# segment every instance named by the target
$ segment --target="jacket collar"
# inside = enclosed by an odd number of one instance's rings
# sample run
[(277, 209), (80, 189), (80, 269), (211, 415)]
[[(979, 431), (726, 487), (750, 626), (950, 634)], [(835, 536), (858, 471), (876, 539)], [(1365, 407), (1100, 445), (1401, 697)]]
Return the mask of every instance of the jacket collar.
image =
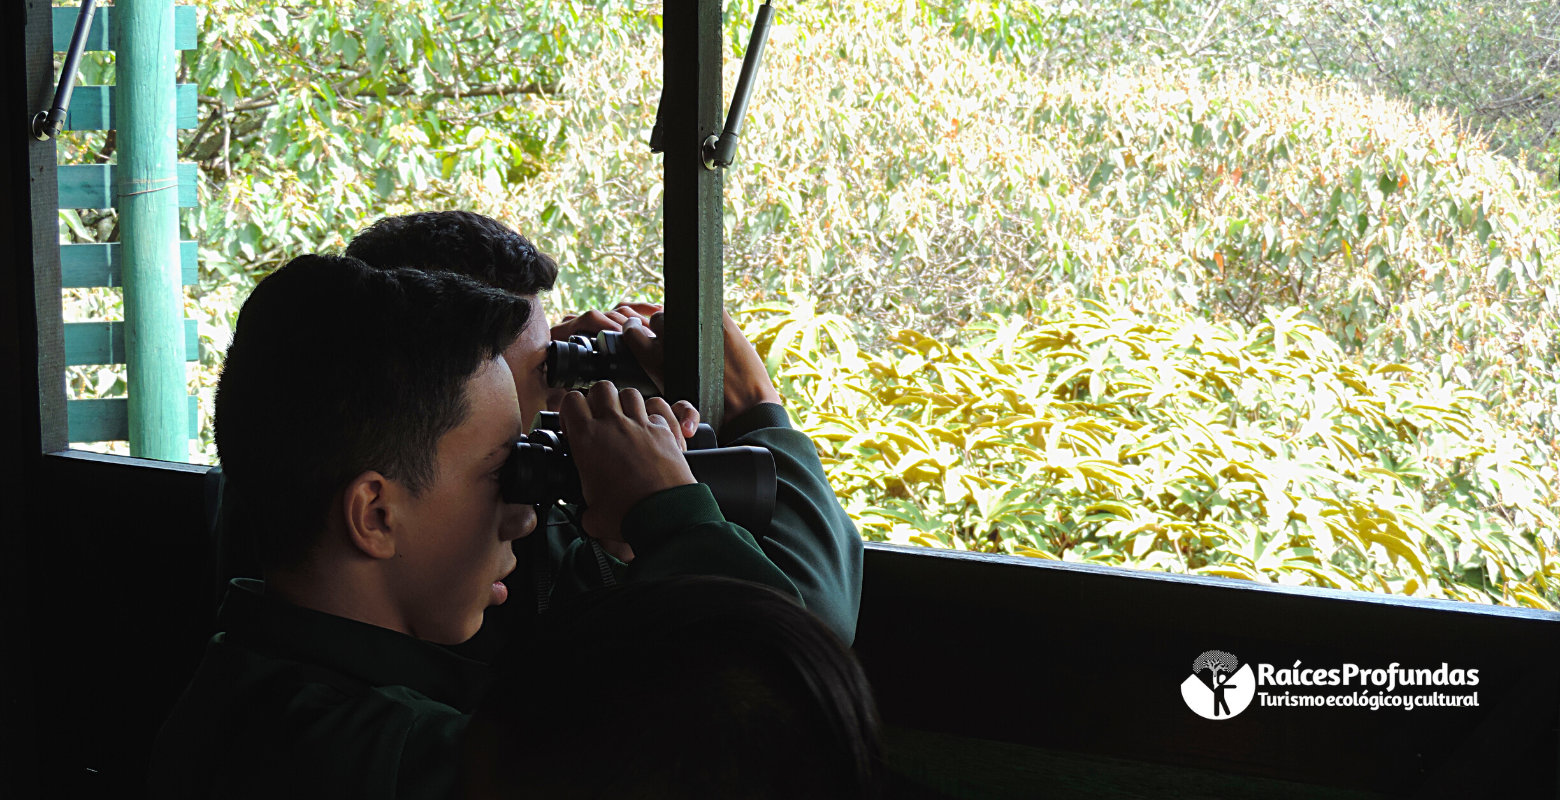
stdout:
[(263, 580), (236, 578), (232, 580), (218, 615), (218, 628), (232, 644), (268, 651), (274, 655), (328, 668), (375, 687), (402, 686), (469, 714), (488, 677), (487, 665), (456, 655), (441, 646), (392, 630), (294, 605), (266, 592)]

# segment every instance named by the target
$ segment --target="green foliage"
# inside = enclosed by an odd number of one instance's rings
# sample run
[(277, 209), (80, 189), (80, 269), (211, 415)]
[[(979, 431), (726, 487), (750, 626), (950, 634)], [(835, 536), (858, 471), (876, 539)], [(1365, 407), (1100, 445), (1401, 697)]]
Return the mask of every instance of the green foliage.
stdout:
[[(259, 279), (300, 253), (340, 249), (353, 233), (379, 216), (429, 208), (483, 206), (475, 198), (505, 194), (543, 170), (547, 151), (561, 147), (568, 134), (546, 110), (565, 63), (580, 52), (612, 47), (620, 22), (649, 18), (608, 3), (452, 0), (435, 4), (398, 0), (338, 0), (258, 6), (235, 0), (199, 0), (199, 47), (184, 54), (180, 80), (199, 86), (200, 127), (181, 133), (181, 159), (200, 164), (200, 208), (184, 212), (184, 236), (199, 240), (202, 284), (189, 293), (191, 316), (201, 320), (202, 368), (191, 379), (208, 422), (217, 366), (240, 303)], [(115, 241), (118, 232), (114, 212), (62, 212), (62, 241)], [(60, 163), (108, 162), (114, 159), (114, 136), (96, 131), (62, 136)], [(67, 319), (122, 318), (118, 291), (78, 290), (66, 294)], [(81, 398), (123, 395), (123, 367), (71, 369), (72, 396)], [(113, 54), (92, 54), (81, 71), (84, 83), (114, 83)], [(204, 423), (200, 452), (214, 456), (209, 425)]]
[[(1549, 7), (1507, 0), (1466, 8), (1449, 0), (1268, 0), (996, 3), (921, 0), (782, 7), (735, 166), (725, 172), (727, 305), (797, 308), (756, 314), (752, 329), (809, 429), (827, 439), (831, 471), (872, 537), (1174, 570), (1539, 606), (1556, 602), (1551, 526), (1560, 419), (1555, 262), (1560, 243), (1560, 197), (1531, 171), (1488, 148), (1469, 122), (1509, 154), (1541, 159), (1553, 97)], [(430, 208), (463, 207), (506, 220), (558, 257), (564, 269), (554, 312), (660, 296), (660, 158), (645, 148), (661, 85), (658, 7), (521, 0), (427, 4), (388, 0), (268, 6), (201, 0), (201, 48), (185, 54), (185, 79), (201, 85), (202, 127), (185, 133), (183, 157), (202, 164), (201, 209), (186, 213), (186, 234), (201, 239), (202, 283), (189, 292), (204, 348), (192, 379), (209, 423), (210, 393), (237, 307), (257, 279), (298, 253), (335, 249), (376, 216)], [(67, 291), (67, 319), (120, 318), (117, 290)], [(114, 241), (113, 213), (61, 213), (63, 241)], [(727, 87), (731, 87), (757, 0), (727, 5)], [(72, 368), (73, 397), (123, 395), (122, 368)], [(111, 136), (67, 134), (62, 162), (112, 161)], [(1532, 99), (1480, 116), (1481, 93), (1510, 91)], [(112, 83), (112, 54), (92, 56), (83, 81)], [(1360, 87), (1454, 110), (1458, 117), (1361, 92)]]
[(1302, 76), (1341, 81), (1425, 106), (1449, 111), (1490, 139), (1494, 150), (1523, 161), (1554, 187), (1560, 167), (1560, 5), (1529, 0), (1488, 0), (1473, 4), (1458, 0), (1221, 0), (1212, 3), (1187, 0), (1050, 0), (1019, 4), (1000, 4), (969, 0), (919, 0), (916, 11), (929, 23), (946, 27), (962, 41), (1048, 77), (1079, 72), (1095, 76), (1116, 74), (1121, 68), (1194, 70), (1203, 78), (1246, 73), (1270, 81)]
[(230, 281), (250, 282), (297, 253), (337, 247), (367, 220), (405, 209), (460, 204), (472, 195), (504, 193), (541, 170), (543, 150), (566, 135), (544, 111), (543, 98), (556, 91), (559, 70), (576, 49), (610, 46), (611, 27), (598, 24), (604, 11), (574, 3), (409, 2), (393, 0), (365, 3), (337, 0), (253, 10), (252, 4), (223, 0), (203, 1), (200, 48), (194, 55), (189, 78), (200, 86), (204, 125), (185, 145), (186, 154), (204, 166), (209, 185), (193, 228), (203, 241), (203, 262)]
[(1475, 4), (1456, 0), (1332, 0), (1316, 4), (1311, 26), (1332, 35), (1308, 35), (1317, 62), (1333, 75), (1354, 78), (1364, 84), (1420, 105), (1446, 108), (1489, 137), (1494, 150), (1526, 162), (1554, 186), (1560, 162), (1560, 5), (1526, 0), (1487, 0)]
[[(1027, 312), (1038, 298), (1066, 285), (1079, 295), (1155, 309), (1181, 308), (1254, 325), (1269, 305), (1296, 306), (1362, 359), (1409, 362), (1492, 398), (1496, 412), (1546, 442), (1560, 435), (1554, 278), (1544, 268), (1557, 258), (1560, 203), (1526, 171), (1467, 138), (1444, 116), (1307, 82), (1266, 84), (1169, 72), (1033, 80), (1016, 67), (993, 63), (915, 17), (777, 31), (770, 70), (752, 109), (739, 161), (727, 174), (727, 297), (736, 305), (807, 296), (822, 310), (864, 321), (869, 340), (906, 326), (940, 337), (987, 312)], [(556, 107), (568, 128), (582, 132), (572, 148), (501, 207), (510, 219), (541, 219), (537, 235), (568, 264), (591, 264), (560, 297), (567, 308), (611, 302), (627, 287), (652, 286), (659, 275), (658, 162), (641, 144), (654, 118), (656, 53), (650, 33), (578, 65)]]
[(1518, 437), (1489, 419), (1480, 396), (1400, 363), (1359, 364), (1294, 309), (1270, 314), (1256, 326), (1216, 325), (1188, 314), (1150, 314), (1062, 303), (1032, 322), (1009, 316), (974, 325), (956, 345), (900, 330), (889, 353), (864, 354), (845, 318), (802, 307), (757, 309), (747, 331), (776, 374), (804, 429), (818, 441), (833, 485), (869, 537), (888, 541), (1249, 579), (1551, 608), (1560, 596), (1560, 571), (1556, 564), (1554, 467), (1537, 468)]
[(1524, 420), (1548, 440), (1556, 436), (1556, 312), (1553, 275), (1545, 269), (1560, 256), (1560, 203), (1527, 172), (1471, 142), (1435, 116), (1412, 114), (1402, 107), (1311, 87), (1197, 82), (1163, 75), (1113, 81), (1094, 89), (1079, 83), (1052, 84), (1032, 107), (1036, 136), (1078, 143), (1057, 204), (1071, 213), (1053, 214), (1042, 229), (1053, 243), (1051, 276), (1082, 248), (1096, 291), (1153, 307), (1174, 304), (1254, 325), (1269, 305), (1296, 305), (1361, 358), (1411, 362), (1494, 398), (1503, 417)]
[(1313, 57), (1305, 33), (1317, 2), (1268, 2), (1264, 0), (1224, 0), (1212, 3), (1189, 0), (1141, 0), (1115, 3), (1108, 0), (1046, 0), (1015, 5), (971, 0), (918, 0), (914, 10), (924, 23), (948, 28), (953, 36), (998, 58), (1013, 60), (1047, 76), (1065, 72), (1111, 73), (1121, 67), (1199, 67), (1213, 73), (1259, 67), (1290, 74), (1312, 73), (1320, 67)]

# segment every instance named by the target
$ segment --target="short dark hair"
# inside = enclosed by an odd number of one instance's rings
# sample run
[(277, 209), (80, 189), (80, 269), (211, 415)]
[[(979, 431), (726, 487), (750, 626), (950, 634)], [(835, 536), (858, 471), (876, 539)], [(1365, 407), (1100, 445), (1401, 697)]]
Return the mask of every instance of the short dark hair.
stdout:
[(438, 441), (467, 417), (466, 382), (487, 362), (501, 354), (523, 329), (531, 307), (523, 299), (454, 274), (374, 269), (351, 257), (304, 255), (262, 280), (241, 308), (216, 393), (214, 427), (219, 456), (239, 510), (232, 522), (255, 542), (263, 568), (285, 568), (301, 563), (324, 527), (330, 501), (353, 477), (373, 469), (419, 493), (436, 479)]
[[(855, 658), (822, 621), (787, 596), (758, 584), (710, 576), (688, 576), (621, 585), (592, 592), (547, 613), (530, 635), (517, 638), (494, 662), (491, 684), (473, 716), (467, 781), (506, 797), (769, 798), (867, 798), (879, 795), (882, 758), (878, 717), (868, 682)], [(586, 688), (584, 692), (558, 692), (564, 684)]]
[(417, 213), (380, 219), (354, 237), (344, 253), (380, 269), (405, 268), (452, 272), (468, 276), (488, 285), (521, 295), (533, 295), (552, 289), (558, 274), (557, 264), (551, 257), (539, 251), (531, 241), (497, 220), (468, 211), (450, 210)]

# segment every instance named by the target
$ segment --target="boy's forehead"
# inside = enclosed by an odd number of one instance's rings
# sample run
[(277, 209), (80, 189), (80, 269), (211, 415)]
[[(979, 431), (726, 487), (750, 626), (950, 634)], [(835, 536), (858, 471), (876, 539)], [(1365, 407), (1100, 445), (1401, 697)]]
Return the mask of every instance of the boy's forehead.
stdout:
[(503, 358), (493, 358), (466, 381), (467, 416), (462, 423), (445, 435), (448, 444), (464, 448), (483, 448), (484, 452), (498, 442), (512, 441), (520, 429), (521, 413), (511, 371)]
[(525, 326), (521, 331), (515, 341), (515, 345), (524, 350), (534, 350), (545, 346), (546, 342), (550, 340), (550, 328), (542, 299), (536, 295), (523, 296), (530, 303), (530, 314)]
[(515, 388), (512, 371), (506, 360), (500, 355), (488, 360), (468, 381), (467, 392), (472, 398), (473, 411), (480, 409), (489, 412), (487, 419), (500, 426), (511, 418), (518, 419), (519, 415), (517, 392)]
[(525, 295), (524, 297), (530, 305), (531, 310), (530, 317), (527, 322), (527, 328), (538, 327), (546, 330), (549, 326), (546, 312), (547, 304), (543, 296), (539, 295)]

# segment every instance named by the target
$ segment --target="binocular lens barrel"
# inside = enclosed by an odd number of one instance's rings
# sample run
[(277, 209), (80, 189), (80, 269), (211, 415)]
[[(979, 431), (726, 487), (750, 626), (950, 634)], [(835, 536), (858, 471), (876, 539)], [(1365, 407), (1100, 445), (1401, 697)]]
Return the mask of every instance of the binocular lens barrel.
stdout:
[[(741, 446), (685, 451), (683, 455), (696, 481), (708, 485), (726, 519), (754, 532), (766, 531), (773, 514), (777, 488), (774, 458), (768, 450), (758, 447)], [(538, 424), (516, 447), (500, 471), (501, 494), (506, 503), (551, 506), (558, 502), (583, 503), (584, 498), (577, 468), (570, 454), (567, 441), (555, 430)], [(545, 416), (548, 425), (556, 425), (556, 415), (544, 411), (539, 420)]]
[(545, 445), (522, 441), (516, 443), (515, 449), (500, 471), (501, 493), (506, 503), (537, 505), (554, 503), (561, 499), (570, 502), (582, 502), (583, 498), (578, 479), (578, 474), (569, 456)]
[(553, 341), (548, 344), (545, 363), (548, 385), (553, 388), (584, 389), (599, 381), (610, 380), (618, 389), (635, 388), (647, 397), (660, 396), (660, 391), (635, 359), (621, 333), (609, 331), (600, 332), (594, 341), (582, 335), (574, 335), (567, 341)]

